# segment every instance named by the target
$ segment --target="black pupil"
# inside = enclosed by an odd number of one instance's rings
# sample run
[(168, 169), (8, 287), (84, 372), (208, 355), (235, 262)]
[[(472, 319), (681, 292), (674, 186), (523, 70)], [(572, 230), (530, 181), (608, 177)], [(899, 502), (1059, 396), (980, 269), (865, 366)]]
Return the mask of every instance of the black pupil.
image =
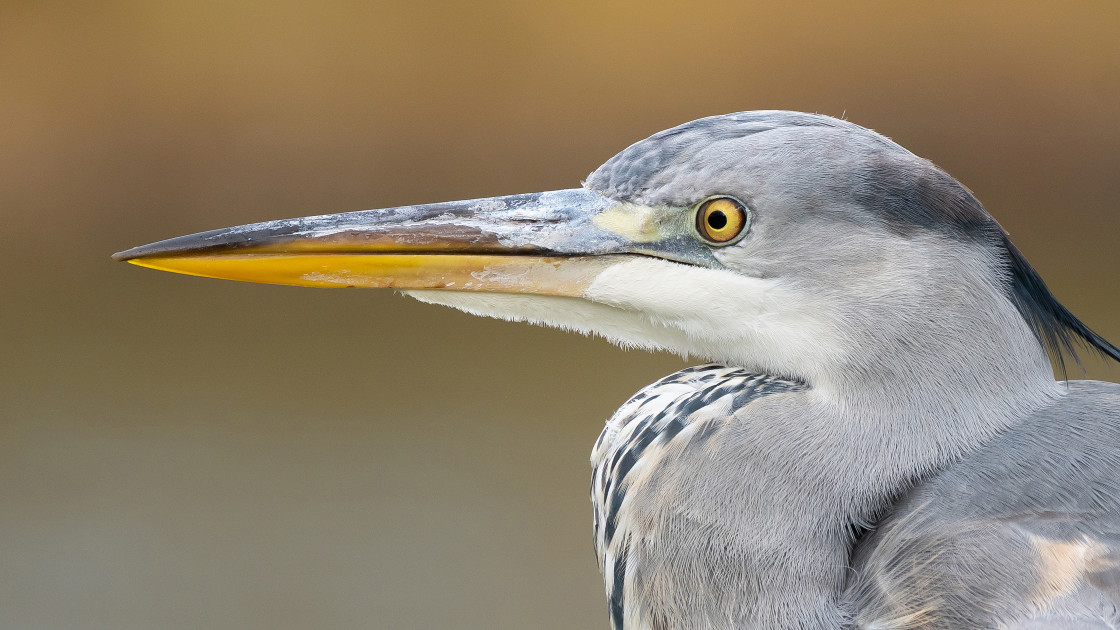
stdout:
[(719, 230), (727, 226), (728, 223), (728, 219), (724, 212), (717, 210), (710, 213), (707, 218), (707, 223), (712, 229)]

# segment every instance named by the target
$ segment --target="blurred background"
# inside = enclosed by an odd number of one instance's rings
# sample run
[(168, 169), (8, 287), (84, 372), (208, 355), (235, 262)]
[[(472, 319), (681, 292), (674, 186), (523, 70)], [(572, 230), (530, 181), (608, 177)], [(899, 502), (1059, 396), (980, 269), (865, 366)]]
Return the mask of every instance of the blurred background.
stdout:
[[(596, 339), (476, 318), (377, 291), (330, 291), (231, 283), (158, 273), (110, 262), (110, 253), (164, 237), (272, 218), (572, 187), (615, 152), (658, 130), (708, 114), (779, 107), (841, 116), (884, 133), (942, 166), (976, 192), (1066, 305), (1100, 333), (1120, 341), (1120, 176), (1120, 2), (941, 2), (577, 2), (534, 4), (520, 0), (337, 2), (240, 1), (66, 2), (0, 2), (0, 504), (0, 628), (606, 628), (606, 609), (590, 541), (588, 454), (605, 417), (641, 386), (683, 365), (678, 358), (622, 351)], [(1087, 375), (1118, 381), (1120, 370), (1088, 356)]]

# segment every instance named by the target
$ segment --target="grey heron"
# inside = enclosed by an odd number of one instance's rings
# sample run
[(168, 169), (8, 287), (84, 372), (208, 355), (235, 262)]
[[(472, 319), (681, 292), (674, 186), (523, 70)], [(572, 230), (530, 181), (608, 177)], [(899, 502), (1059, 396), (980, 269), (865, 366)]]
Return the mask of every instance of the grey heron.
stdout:
[(1061, 306), (981, 203), (950, 175), (885, 137), (848, 121), (796, 112), (757, 111), (702, 118), (653, 135), (613, 156), (576, 189), (271, 221), (174, 238), (120, 252), (115, 258), (147, 267), (208, 277), (320, 287), (392, 287), (418, 299), (478, 314), (600, 335), (622, 346), (667, 350), (709, 362), (663, 378), (634, 395), (608, 420), (592, 451), (594, 546), (605, 582), (610, 622), (616, 630), (731, 628), (1118, 628), (1120, 619), (1120, 384), (1068, 380), (1055, 378), (1048, 350), (1060, 357), (1079, 344), (1120, 361), (1120, 351)]

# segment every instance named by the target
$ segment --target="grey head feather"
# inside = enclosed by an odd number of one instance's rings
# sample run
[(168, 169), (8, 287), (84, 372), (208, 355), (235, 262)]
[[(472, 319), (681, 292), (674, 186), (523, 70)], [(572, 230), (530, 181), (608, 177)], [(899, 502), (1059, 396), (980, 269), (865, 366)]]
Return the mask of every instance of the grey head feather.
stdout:
[[(817, 169), (800, 169), (800, 173), (813, 172), (815, 180), (798, 179), (796, 189), (783, 190), (785, 198), (815, 194), (817, 199), (806, 198), (802, 210), (833, 211), (827, 200), (853, 200), (862, 212), (835, 212), (830, 218), (866, 223), (877, 222), (897, 236), (908, 237), (931, 231), (956, 240), (981, 244), (992, 253), (1006, 293), (1037, 339), (1058, 361), (1062, 377), (1066, 376), (1065, 356), (1072, 357), (1079, 366), (1078, 345), (1120, 362), (1120, 350), (1078, 319), (1055, 298), (1044, 282), (974, 195), (947, 173), (880, 134), (850, 122), (822, 115), (783, 111), (750, 111), (703, 118), (666, 130), (634, 144), (607, 161), (587, 178), (584, 186), (611, 198), (650, 205), (690, 205), (714, 194), (736, 194), (749, 199), (751, 191), (716, 189), (722, 179), (712, 174), (712, 156), (727, 157), (727, 168), (740, 168), (749, 174), (751, 161), (764, 160), (772, 168), (775, 161), (815, 160)], [(789, 141), (757, 142), (766, 149), (752, 156), (746, 142), (757, 136), (789, 135)], [(831, 152), (847, 153), (847, 159), (827, 155)], [(709, 171), (689, 177), (689, 169)], [(806, 144), (806, 130), (814, 134)], [(723, 177), (723, 181), (736, 181), (735, 177)]]

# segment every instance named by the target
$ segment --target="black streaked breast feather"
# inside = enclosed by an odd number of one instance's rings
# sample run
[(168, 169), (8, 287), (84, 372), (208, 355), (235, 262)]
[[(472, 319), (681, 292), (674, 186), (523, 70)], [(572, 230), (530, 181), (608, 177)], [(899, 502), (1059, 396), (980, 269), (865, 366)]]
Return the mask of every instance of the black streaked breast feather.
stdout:
[(688, 435), (687, 440), (703, 441), (739, 410), (766, 395), (804, 390), (804, 384), (715, 364), (707, 364), (681, 370), (646, 387), (625, 403), (611, 418), (597, 440), (592, 454), (593, 474), (591, 492), (594, 518), (593, 523), (597, 556), (605, 578), (611, 622), (615, 630), (623, 630), (625, 615), (625, 588), (628, 565), (629, 532), (625, 522), (620, 522), (620, 513), (627, 496), (630, 472), (653, 451), (659, 452), (681, 436), (685, 429), (697, 423), (698, 427)]

